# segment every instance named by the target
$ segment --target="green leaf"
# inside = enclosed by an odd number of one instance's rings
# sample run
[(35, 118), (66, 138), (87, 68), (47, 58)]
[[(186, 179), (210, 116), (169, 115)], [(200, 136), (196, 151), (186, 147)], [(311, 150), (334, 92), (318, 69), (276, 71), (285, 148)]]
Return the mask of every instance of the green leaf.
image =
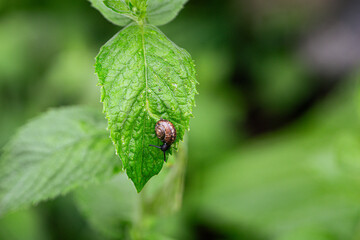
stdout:
[(183, 6), (187, 0), (174, 0), (170, 1), (166, 0), (147, 0), (149, 1), (141, 0), (90, 0), (93, 6), (101, 12), (105, 18), (117, 25), (124, 26), (128, 24), (132, 20), (136, 22), (145, 22), (143, 21), (145, 18), (148, 23), (156, 25), (162, 25), (167, 23), (174, 19)]
[(5, 147), (3, 156), (0, 160), (0, 215), (19, 208), (66, 193), (79, 186), (88, 184), (92, 182), (102, 180), (112, 176), (115, 170), (120, 168), (119, 159), (115, 156), (113, 147), (106, 131), (106, 124), (101, 113), (88, 108), (74, 107), (68, 107), (50, 111), (26, 124)]
[(166, 0), (150, 0), (148, 1), (147, 12), (147, 19), (150, 24), (159, 25), (163, 25), (169, 22), (175, 18), (180, 10), (184, 7), (182, 6), (188, 1), (186, 0), (174, 0), (170, 1)]
[[(89, 0), (92, 4), (93, 7), (100, 11), (100, 12), (104, 17), (115, 25), (124, 26), (130, 23), (131, 21), (131, 19), (127, 16), (123, 14), (117, 12), (112, 9), (111, 9), (105, 5), (103, 0)], [(128, 14), (130, 13), (129, 11)]]
[(183, 137), (185, 130), (189, 128), (189, 121), (192, 114), (192, 108), (195, 103), (196, 86), (195, 71), (192, 59), (188, 53), (174, 44), (155, 26), (149, 25), (140, 26), (134, 24), (127, 27), (121, 31), (102, 47), (96, 61), (96, 70), (102, 90), (102, 100), (108, 121), (111, 136), (116, 146), (117, 152), (122, 160), (127, 173), (134, 183), (139, 193), (150, 178), (161, 170), (163, 163), (163, 154), (159, 149), (149, 146), (149, 144), (160, 145), (161, 141), (156, 138), (154, 127), (157, 121), (161, 118), (171, 121), (177, 130), (177, 137), (174, 147)]
[(109, 8), (118, 13), (123, 15), (124, 16), (137, 22), (141, 22), (145, 17), (146, 11), (146, 1), (144, 0), (104, 0), (104, 4)]

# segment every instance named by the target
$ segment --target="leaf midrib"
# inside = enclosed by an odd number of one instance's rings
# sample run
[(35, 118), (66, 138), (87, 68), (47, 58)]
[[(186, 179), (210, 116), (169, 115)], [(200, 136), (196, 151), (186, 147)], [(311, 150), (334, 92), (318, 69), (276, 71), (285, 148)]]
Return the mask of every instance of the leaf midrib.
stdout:
[[(149, 115), (151, 116), (151, 112), (149, 108), (148, 101), (148, 85), (147, 66), (146, 55), (145, 42), (144, 29), (144, 25), (139, 25), (140, 29), (141, 27), (142, 46), (143, 55), (144, 63), (144, 68), (145, 86), (145, 103), (146, 109)], [(144, 150), (145, 152), (144, 141), (145, 143), (144, 139), (146, 128), (146, 122), (147, 118), (145, 114), (143, 124), (144, 133), (142, 135), (142, 159), (143, 159), (145, 155)], [(141, 177), (142, 175), (143, 177), (143, 161), (141, 161), (140, 166)]]

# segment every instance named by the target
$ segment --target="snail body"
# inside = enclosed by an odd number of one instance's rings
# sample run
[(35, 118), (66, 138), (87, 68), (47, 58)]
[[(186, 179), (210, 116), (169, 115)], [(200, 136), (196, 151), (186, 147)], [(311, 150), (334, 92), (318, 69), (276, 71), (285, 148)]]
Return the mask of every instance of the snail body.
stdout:
[(160, 146), (153, 145), (149, 145), (160, 149), (163, 151), (164, 155), (164, 160), (166, 163), (166, 157), (165, 152), (169, 149), (176, 139), (176, 130), (174, 126), (170, 121), (163, 119), (162, 119), (158, 121), (155, 126), (155, 130), (156, 136), (164, 143)]

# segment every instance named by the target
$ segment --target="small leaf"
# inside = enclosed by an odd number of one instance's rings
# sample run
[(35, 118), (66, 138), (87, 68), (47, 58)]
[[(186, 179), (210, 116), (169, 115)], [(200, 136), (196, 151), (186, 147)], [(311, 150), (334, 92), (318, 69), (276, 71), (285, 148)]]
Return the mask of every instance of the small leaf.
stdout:
[(163, 154), (159, 149), (149, 146), (149, 144), (160, 145), (161, 141), (156, 138), (154, 127), (157, 121), (161, 118), (171, 121), (177, 130), (177, 137), (174, 147), (178, 141), (182, 140), (185, 130), (189, 128), (189, 121), (192, 114), (192, 108), (195, 103), (194, 99), (196, 92), (195, 70), (192, 59), (188, 53), (174, 44), (155, 26), (147, 25), (142, 26), (134, 24), (127, 27), (121, 31), (102, 47), (96, 61), (96, 70), (102, 90), (102, 99), (112, 137), (119, 155), (122, 160), (127, 173), (134, 183), (139, 193), (150, 178), (159, 173), (163, 164)]
[(92, 6), (98, 10), (105, 18), (111, 22), (116, 25), (123, 26), (125, 26), (131, 22), (131, 19), (127, 16), (123, 14), (116, 12), (105, 5), (103, 0), (89, 0), (92, 4)]
[(138, 22), (142, 22), (145, 18), (148, 23), (156, 25), (162, 25), (167, 23), (174, 19), (183, 6), (188, 0), (174, 0), (170, 1), (166, 0), (101, 0), (89, 0), (95, 8), (99, 10), (103, 15), (106, 18), (110, 21), (120, 26), (124, 26), (131, 22), (131, 20)]
[(50, 111), (22, 127), (9, 144), (5, 146), (4, 153), (0, 161), (0, 215), (19, 208), (66, 193), (79, 186), (107, 178), (113, 175), (114, 171), (120, 167), (120, 162), (115, 155), (111, 142), (106, 131), (106, 124), (101, 113), (87, 108), (75, 107), (69, 107)]
[(150, 24), (159, 25), (163, 25), (169, 22), (175, 18), (178, 13), (183, 7), (183, 5), (188, 1), (186, 0), (174, 0), (170, 1), (166, 0), (148, 0), (147, 13), (147, 19)]
[(104, 0), (104, 4), (112, 10), (137, 22), (141, 22), (145, 17), (146, 11), (146, 0)]

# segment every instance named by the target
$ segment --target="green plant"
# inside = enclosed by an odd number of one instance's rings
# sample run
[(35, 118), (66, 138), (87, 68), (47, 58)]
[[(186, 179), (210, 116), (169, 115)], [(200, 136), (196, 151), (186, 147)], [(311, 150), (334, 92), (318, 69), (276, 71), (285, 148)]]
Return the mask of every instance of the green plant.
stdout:
[[(98, 75), (102, 91), (101, 99), (104, 104), (104, 110), (108, 119), (111, 136), (128, 175), (134, 183), (139, 193), (149, 178), (159, 173), (163, 164), (161, 157), (162, 153), (158, 149), (148, 148), (149, 144), (158, 144), (154, 131), (154, 126), (159, 119), (163, 118), (171, 121), (177, 130), (177, 142), (183, 138), (185, 131), (189, 126), (189, 121), (192, 114), (192, 107), (195, 103), (194, 98), (196, 91), (196, 85), (194, 65), (189, 54), (169, 40), (159, 29), (149, 23), (163, 24), (173, 18), (177, 11), (171, 10), (180, 8), (184, 1), (149, 1), (146, 8), (146, 1), (123, 1), (105, 0), (104, 3), (118, 15), (117, 24), (132, 22), (102, 47), (96, 61), (96, 71)], [(165, 12), (161, 9), (170, 9)]]
[[(80, 186), (88, 186), (98, 182), (104, 182), (120, 172), (123, 167), (139, 193), (151, 177), (159, 173), (163, 166), (163, 156), (160, 150), (147, 146), (151, 144), (159, 144), (154, 131), (155, 122), (162, 118), (170, 120), (177, 129), (178, 136), (172, 149), (178, 149), (179, 143), (184, 137), (185, 132), (189, 127), (189, 120), (192, 115), (192, 108), (195, 104), (196, 84), (194, 64), (189, 54), (169, 40), (155, 25), (162, 25), (173, 19), (186, 1), (182, 0), (171, 1), (151, 0), (91, 0), (92, 4), (110, 21), (120, 26), (126, 26), (102, 47), (96, 59), (96, 70), (101, 88), (101, 98), (108, 123), (104, 119), (104, 115), (96, 110), (88, 107), (66, 107), (54, 109), (31, 121), (20, 129), (3, 150), (0, 161), (0, 215), (67, 193)], [(148, 189), (146, 195), (137, 197), (143, 209), (141, 213), (158, 211), (155, 205), (164, 194), (175, 199), (168, 208), (164, 206), (160, 211), (177, 208), (181, 199), (182, 185), (186, 160), (186, 143), (179, 151), (176, 163), (170, 158), (170, 164), (176, 165), (170, 169), (165, 169), (164, 173)], [(112, 141), (121, 160), (116, 156)], [(165, 187), (175, 191), (163, 191)], [(128, 180), (124, 180), (120, 183), (126, 185)], [(106, 126), (110, 131), (110, 139)]]

